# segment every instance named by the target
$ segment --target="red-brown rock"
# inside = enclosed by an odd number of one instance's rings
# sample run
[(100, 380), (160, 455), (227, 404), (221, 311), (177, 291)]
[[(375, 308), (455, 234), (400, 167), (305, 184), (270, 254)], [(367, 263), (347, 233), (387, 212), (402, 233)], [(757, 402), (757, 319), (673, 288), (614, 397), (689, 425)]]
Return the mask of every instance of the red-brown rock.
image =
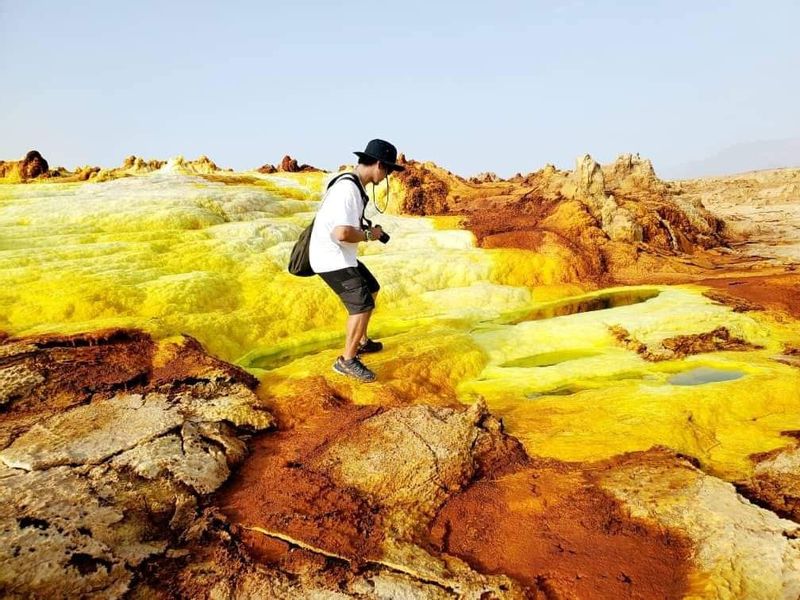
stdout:
[(49, 166), (47, 162), (38, 151), (32, 150), (27, 153), (25, 157), (21, 162), (20, 167), (20, 174), (23, 179), (32, 179), (47, 173), (49, 169)]
[(49, 170), (49, 165), (37, 150), (30, 150), (22, 160), (18, 161), (0, 161), (0, 177), (16, 177), (24, 181), (48, 174)]

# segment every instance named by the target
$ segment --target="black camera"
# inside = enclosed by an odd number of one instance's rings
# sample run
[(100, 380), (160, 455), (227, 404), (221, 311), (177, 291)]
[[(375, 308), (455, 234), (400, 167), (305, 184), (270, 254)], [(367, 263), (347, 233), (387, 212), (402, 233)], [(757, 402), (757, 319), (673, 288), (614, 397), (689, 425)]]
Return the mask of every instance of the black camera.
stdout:
[[(381, 243), (385, 244), (389, 242), (390, 240), (390, 236), (384, 231), (383, 230), (381, 235), (378, 239)], [(380, 225), (375, 225), (376, 228)]]

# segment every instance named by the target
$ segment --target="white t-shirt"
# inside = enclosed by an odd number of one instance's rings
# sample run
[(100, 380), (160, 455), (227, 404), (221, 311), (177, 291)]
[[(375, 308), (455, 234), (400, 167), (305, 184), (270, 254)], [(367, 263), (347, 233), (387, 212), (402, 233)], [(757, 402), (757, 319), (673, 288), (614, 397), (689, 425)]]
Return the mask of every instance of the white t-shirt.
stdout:
[(310, 266), (317, 274), (357, 266), (357, 243), (341, 242), (333, 238), (333, 229), (338, 226), (350, 226), (360, 229), (363, 201), (357, 184), (351, 178), (341, 178), (326, 193), (317, 212), (309, 244)]

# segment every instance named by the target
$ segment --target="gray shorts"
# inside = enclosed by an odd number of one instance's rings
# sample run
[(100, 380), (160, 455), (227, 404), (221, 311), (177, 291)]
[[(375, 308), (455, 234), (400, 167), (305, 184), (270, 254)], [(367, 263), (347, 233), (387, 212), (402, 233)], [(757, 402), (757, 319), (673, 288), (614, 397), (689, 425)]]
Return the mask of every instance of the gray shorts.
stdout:
[(359, 314), (373, 310), (375, 306), (372, 295), (380, 290), (380, 284), (364, 264), (358, 261), (357, 266), (318, 274), (325, 282), (340, 298), (350, 315)]

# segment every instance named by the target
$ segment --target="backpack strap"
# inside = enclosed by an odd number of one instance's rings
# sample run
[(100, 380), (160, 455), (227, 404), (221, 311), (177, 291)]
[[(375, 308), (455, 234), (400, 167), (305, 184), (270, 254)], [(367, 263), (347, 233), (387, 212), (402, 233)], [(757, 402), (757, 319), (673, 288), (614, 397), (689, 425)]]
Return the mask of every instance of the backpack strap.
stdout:
[(346, 179), (352, 181), (356, 186), (359, 191), (363, 204), (361, 217), (362, 227), (372, 227), (372, 221), (366, 218), (364, 213), (369, 200), (369, 198), (360, 180), (356, 174), (352, 172), (346, 172), (338, 175), (331, 179), (326, 188), (326, 191), (330, 189), (334, 184), (341, 180)]

